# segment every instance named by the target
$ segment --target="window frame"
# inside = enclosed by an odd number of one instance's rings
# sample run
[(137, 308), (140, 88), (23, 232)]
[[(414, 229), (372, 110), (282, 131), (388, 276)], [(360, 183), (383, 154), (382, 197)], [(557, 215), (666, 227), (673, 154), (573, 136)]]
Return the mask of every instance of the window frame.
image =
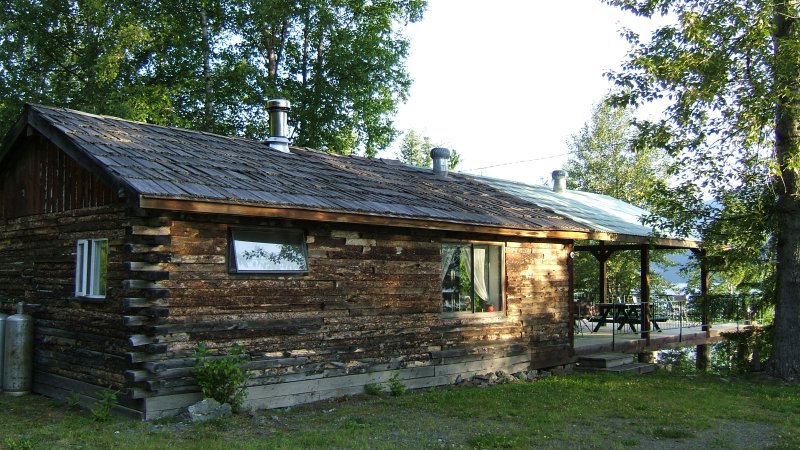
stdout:
[(94, 239), (77, 239), (76, 246), (75, 287), (74, 292), (75, 297), (91, 299), (105, 299), (107, 294), (108, 284), (108, 238), (96, 238)]
[[(440, 301), (441, 313), (445, 315), (468, 315), (470, 316), (478, 314), (485, 315), (489, 314), (496, 315), (505, 315), (507, 312), (507, 305), (506, 300), (507, 294), (506, 275), (505, 252), (505, 242), (473, 241), (442, 241), (440, 248), (440, 257), (443, 257), (442, 250), (444, 245), (470, 246), (470, 265), (472, 273), (470, 275), (470, 298), (474, 299), (475, 295), (475, 270), (474, 259), (476, 246), (482, 246), (487, 248), (496, 247), (499, 251), (499, 261), (497, 261), (499, 282), (499, 293), (497, 301), (498, 309), (494, 311), (475, 311), (474, 301), (471, 303), (470, 310), (464, 311), (445, 311), (444, 306), (444, 285), (443, 287), (444, 274), (442, 274), (442, 281), (440, 285), (441, 300)], [(440, 265), (443, 262), (440, 258)]]
[[(308, 274), (308, 268), (309, 264), (305, 230), (297, 228), (253, 227), (237, 227), (233, 226), (228, 229), (227, 267), (228, 273), (232, 275), (242, 276), (255, 275), (304, 275)], [(301, 246), (301, 254), (305, 268), (295, 270), (287, 269), (265, 270), (248, 270), (239, 268), (236, 252), (236, 246), (235, 242), (238, 240), (244, 241), (244, 239), (237, 239), (237, 234), (254, 234), (269, 237), (270, 235), (277, 236), (283, 235), (288, 240), (291, 238), (298, 239), (297, 243)], [(276, 242), (268, 240), (260, 240), (257, 242), (262, 242), (268, 244), (280, 244), (280, 241)], [(256, 242), (252, 240), (248, 242)]]

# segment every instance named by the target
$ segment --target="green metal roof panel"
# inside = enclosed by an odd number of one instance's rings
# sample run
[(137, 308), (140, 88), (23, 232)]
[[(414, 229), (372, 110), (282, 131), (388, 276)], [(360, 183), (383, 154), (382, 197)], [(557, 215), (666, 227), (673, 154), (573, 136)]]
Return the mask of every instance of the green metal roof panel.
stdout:
[(549, 209), (583, 224), (593, 231), (641, 237), (664, 237), (672, 239), (685, 239), (681, 237), (658, 232), (651, 226), (643, 224), (643, 218), (650, 215), (649, 211), (606, 195), (574, 190), (568, 190), (561, 192), (554, 192), (550, 187), (531, 185), (519, 182), (486, 177), (475, 177), (480, 181), (516, 196)]

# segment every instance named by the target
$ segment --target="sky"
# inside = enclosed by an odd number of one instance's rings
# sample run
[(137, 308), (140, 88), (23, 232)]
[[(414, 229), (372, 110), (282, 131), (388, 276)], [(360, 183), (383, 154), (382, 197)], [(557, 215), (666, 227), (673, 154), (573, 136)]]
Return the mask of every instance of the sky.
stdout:
[[(408, 102), (400, 106), (394, 124), (400, 130), (412, 129), (461, 154), (460, 171), (536, 184), (550, 180), (552, 170), (561, 169), (567, 159), (567, 139), (578, 132), (591, 115), (592, 108), (613, 86), (603, 73), (619, 68), (630, 47), (618, 33), (623, 26), (647, 33), (652, 27), (650, 22), (594, 0), (429, 0), (428, 9), (422, 21), (408, 26), (405, 31), (411, 42), (407, 68), (413, 80)], [(380, 156), (396, 157), (398, 141)]]

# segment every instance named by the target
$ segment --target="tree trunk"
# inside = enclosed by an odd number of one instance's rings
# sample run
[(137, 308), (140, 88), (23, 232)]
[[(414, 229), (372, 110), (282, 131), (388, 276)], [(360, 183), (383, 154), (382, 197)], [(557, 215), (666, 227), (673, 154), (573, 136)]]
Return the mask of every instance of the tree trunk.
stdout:
[(774, 324), (774, 352), (770, 367), (772, 374), (785, 379), (800, 379), (800, 208), (798, 166), (800, 151), (800, 58), (797, 44), (800, 34), (798, 27), (798, 5), (783, 0), (774, 0), (775, 16), (774, 41), (775, 63), (775, 91), (777, 95), (775, 133), (776, 144), (776, 155), (781, 171), (776, 183), (777, 199), (776, 211), (777, 223), (777, 271), (776, 310)]

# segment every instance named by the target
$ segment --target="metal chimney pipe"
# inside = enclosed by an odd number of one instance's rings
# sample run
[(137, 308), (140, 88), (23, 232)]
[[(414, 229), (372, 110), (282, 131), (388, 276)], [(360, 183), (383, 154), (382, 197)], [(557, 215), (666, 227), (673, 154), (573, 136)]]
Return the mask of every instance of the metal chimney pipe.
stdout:
[(449, 162), (451, 154), (448, 148), (437, 147), (432, 149), (430, 153), (431, 157), (433, 160), (433, 171), (436, 176), (443, 178), (447, 177), (448, 171)]
[(556, 170), (552, 172), (553, 187), (553, 191), (559, 193), (564, 192), (568, 189), (566, 188), (567, 178), (567, 172), (563, 170)]
[(267, 101), (267, 108), (269, 116), (269, 136), (267, 140), (269, 147), (279, 151), (288, 153), (289, 149), (287, 115), (290, 108), (290, 101), (283, 99), (273, 99)]

